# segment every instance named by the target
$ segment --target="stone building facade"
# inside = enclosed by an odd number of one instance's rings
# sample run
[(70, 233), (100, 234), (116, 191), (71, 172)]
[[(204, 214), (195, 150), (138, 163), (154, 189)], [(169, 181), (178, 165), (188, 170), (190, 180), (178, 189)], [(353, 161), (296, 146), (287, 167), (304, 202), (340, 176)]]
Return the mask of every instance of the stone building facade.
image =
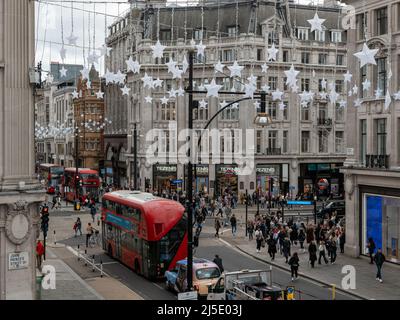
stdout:
[[(400, 116), (400, 94), (396, 101), (395, 95), (400, 89), (400, 3), (395, 1), (347, 1), (348, 4), (354, 6), (356, 10), (355, 29), (351, 30), (348, 36), (349, 62), (350, 70), (357, 85), (362, 89), (362, 83), (367, 79), (372, 83), (369, 90), (360, 92), (359, 96), (349, 98), (349, 108), (347, 114), (346, 132), (349, 154), (345, 164), (346, 207), (347, 251), (355, 256), (367, 254), (366, 245), (368, 238), (372, 237), (378, 247), (382, 249), (388, 260), (400, 264), (399, 240), (400, 236)], [(365, 42), (370, 49), (378, 49), (376, 56), (376, 65), (370, 64), (360, 70), (360, 64), (353, 54), (361, 51)], [(388, 89), (391, 96), (391, 104), (385, 108), (385, 100)], [(356, 98), (361, 99), (361, 107), (353, 107)], [(377, 88), (382, 90), (382, 97), (375, 95)]]
[(34, 107), (33, 82), (30, 78), (30, 68), (34, 67), (35, 5), (33, 1), (17, 0), (0, 0), (0, 137), (0, 299), (17, 299), (28, 300), (35, 299), (36, 277), (36, 240), (39, 236), (39, 204), (44, 201), (44, 193), (34, 175)]
[[(194, 74), (196, 91), (213, 78), (228, 92), (234, 85), (238, 91), (243, 89), (229, 78), (229, 71), (225, 68), (227, 76), (214, 72), (214, 65), (219, 61), (230, 67), (235, 60), (245, 67), (242, 72), (242, 83), (253, 74), (257, 79), (258, 90), (265, 84), (284, 91), (285, 110), (281, 110), (268, 94), (267, 110), (273, 119), (273, 124), (267, 128), (254, 125), (256, 111), (252, 101), (242, 102), (238, 107), (226, 111), (211, 123), (210, 129), (254, 129), (255, 169), (251, 175), (237, 176), (236, 165), (227, 163), (199, 166), (195, 186), (197, 191), (205, 191), (213, 195), (228, 187), (238, 193), (253, 192), (258, 186), (263, 192), (270, 189), (269, 180), (273, 181), (272, 192), (293, 194), (317, 191), (317, 184), (320, 179), (329, 179), (330, 190), (338, 196), (342, 193), (343, 175), (338, 171), (345, 159), (345, 142), (344, 135), (346, 110), (319, 97), (322, 79), (332, 83), (345, 100), (347, 93), (343, 78), (347, 63), (346, 31), (341, 30), (341, 13), (338, 7), (318, 7), (318, 16), (326, 20), (324, 32), (315, 34), (306, 20), (314, 18), (317, 8), (290, 3), (276, 11), (273, 3), (260, 2), (256, 7), (249, 1), (239, 1), (238, 10), (235, 3), (227, 4), (208, 3), (204, 6), (203, 25), (201, 7), (161, 7), (158, 14), (158, 9), (147, 7), (132, 10), (130, 15), (117, 21), (109, 27), (108, 43), (113, 46), (108, 66), (112, 72), (127, 72), (125, 61), (131, 56), (141, 64), (141, 74), (128, 73), (127, 84), (131, 89), (130, 98), (125, 100), (128, 117), (128, 122), (123, 127), (127, 134), (128, 175), (132, 182), (133, 168), (133, 141), (132, 128), (136, 122), (138, 130), (138, 163), (141, 189), (154, 189), (161, 192), (185, 189), (186, 177), (185, 166), (172, 159), (151, 165), (146, 160), (146, 151), (151, 143), (145, 141), (146, 134), (153, 129), (167, 130), (172, 124), (178, 131), (188, 127), (188, 95), (169, 99), (167, 106), (159, 102), (170, 90), (187, 87), (188, 72), (181, 80), (173, 80), (165, 65), (172, 58), (182, 69), (182, 61), (189, 50), (193, 50), (192, 41), (206, 45), (204, 61), (195, 63)], [(204, 98), (209, 106), (205, 109), (196, 108), (194, 118), (194, 128), (200, 130), (221, 107), (220, 103), (232, 101), (241, 97), (227, 94), (216, 98), (206, 98), (205, 94), (197, 94), (194, 98), (197, 103)], [(289, 69), (292, 63), (300, 73), (298, 77), (299, 93), (305, 90), (316, 93), (313, 103), (307, 108), (302, 108), (297, 94), (293, 94), (285, 85), (284, 71)], [(145, 74), (163, 80), (163, 86), (154, 90), (144, 89), (142, 79)], [(158, 35), (162, 44), (167, 46), (162, 61), (153, 60), (151, 46), (155, 44)], [(267, 50), (274, 43), (279, 51), (276, 62), (267, 63), (269, 68), (266, 74), (261, 72), (267, 57)], [(150, 104), (144, 99), (151, 95), (154, 101)], [(106, 109), (112, 111), (114, 103), (110, 101)], [(160, 27), (159, 34), (157, 29), (158, 19)], [(174, 184), (178, 179), (183, 183)], [(236, 26), (235, 16), (239, 18)]]

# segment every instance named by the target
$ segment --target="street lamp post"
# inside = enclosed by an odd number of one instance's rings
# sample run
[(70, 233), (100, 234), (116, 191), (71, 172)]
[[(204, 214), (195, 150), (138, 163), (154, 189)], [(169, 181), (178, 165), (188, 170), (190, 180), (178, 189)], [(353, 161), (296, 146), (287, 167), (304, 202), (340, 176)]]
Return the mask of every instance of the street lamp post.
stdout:
[(317, 225), (317, 197), (315, 194), (314, 199), (314, 204), (313, 202), (314, 206), (314, 224)]
[(246, 208), (245, 212), (246, 216), (245, 221), (245, 228), (246, 228), (245, 232), (246, 238), (248, 235), (248, 230), (247, 226), (248, 222), (248, 191), (246, 188), (246, 196), (245, 200)]
[(138, 190), (138, 186), (137, 181), (138, 176), (137, 171), (138, 171), (137, 164), (137, 125), (135, 121), (134, 126), (134, 163), (134, 190)]

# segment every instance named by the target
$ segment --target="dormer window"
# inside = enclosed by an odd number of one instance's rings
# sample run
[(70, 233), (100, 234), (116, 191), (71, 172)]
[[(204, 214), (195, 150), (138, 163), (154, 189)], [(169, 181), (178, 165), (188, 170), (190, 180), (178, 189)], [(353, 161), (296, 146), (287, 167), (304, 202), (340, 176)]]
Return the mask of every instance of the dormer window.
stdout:
[(305, 41), (309, 40), (309, 29), (307, 28), (298, 28), (297, 32), (297, 36), (299, 40), (303, 40)]
[(340, 31), (332, 31), (331, 34), (331, 42), (336, 43), (342, 42), (342, 32)]
[(325, 30), (321, 31), (318, 30), (314, 31), (315, 37), (315, 41), (321, 42), (325, 42), (325, 36), (326, 32)]

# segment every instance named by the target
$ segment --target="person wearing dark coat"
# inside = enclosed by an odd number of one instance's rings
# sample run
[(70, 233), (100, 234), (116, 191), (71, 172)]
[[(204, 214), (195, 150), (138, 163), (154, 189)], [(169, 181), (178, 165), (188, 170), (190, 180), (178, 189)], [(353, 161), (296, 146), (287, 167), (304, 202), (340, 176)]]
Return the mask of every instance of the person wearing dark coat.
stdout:
[(314, 228), (312, 227), (308, 227), (306, 231), (307, 237), (306, 242), (307, 240), (307, 244), (309, 244), (315, 239), (314, 232)]
[(292, 245), (295, 244), (297, 245), (298, 236), (298, 232), (296, 227), (295, 226), (294, 224), (292, 227), (292, 230), (290, 234), (290, 240)]
[(268, 246), (268, 252), (270, 256), (272, 261), (275, 259), (275, 254), (277, 253), (276, 242), (273, 238), (274, 237), (270, 236), (267, 242)]
[(314, 240), (310, 244), (308, 249), (309, 253), (309, 260), (312, 268), (314, 268), (314, 265), (317, 259), (317, 247)]
[(376, 248), (375, 242), (374, 242), (372, 237), (371, 236), (368, 240), (367, 249), (368, 249), (368, 253), (370, 257), (370, 264), (373, 264), (374, 263), (373, 256), (374, 253)]
[(381, 271), (383, 264), (386, 260), (386, 259), (382, 252), (380, 248), (379, 248), (377, 253), (376, 253), (374, 257), (374, 261), (377, 267), (377, 274), (376, 279), (382, 283), (383, 282), (382, 278)]
[(291, 243), (288, 238), (285, 238), (283, 242), (283, 247), (282, 252), (283, 250), (283, 254), (286, 260), (285, 263), (288, 263), (288, 257), (292, 255), (290, 253)]
[(297, 280), (298, 276), (299, 260), (297, 252), (296, 251), (290, 259), (288, 263), (290, 265), (291, 269), (291, 273), (292, 281), (294, 281), (295, 277)]
[(222, 263), (222, 259), (218, 256), (220, 255), (215, 255), (215, 257), (213, 261), (219, 268), (221, 273), (225, 272), (224, 271), (223, 265)]
[(303, 229), (300, 229), (299, 233), (298, 238), (300, 245), (301, 249), (304, 249), (304, 242), (306, 237)]
[(345, 232), (343, 231), (339, 238), (340, 251), (343, 255), (344, 252), (345, 238)]

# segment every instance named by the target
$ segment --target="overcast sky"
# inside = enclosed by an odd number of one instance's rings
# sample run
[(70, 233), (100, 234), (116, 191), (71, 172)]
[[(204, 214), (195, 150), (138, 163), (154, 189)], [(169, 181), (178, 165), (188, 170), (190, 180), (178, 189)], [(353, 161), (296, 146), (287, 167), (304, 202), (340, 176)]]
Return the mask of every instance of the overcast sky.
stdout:
[[(124, 15), (130, 7), (128, 3), (115, 4), (116, 0), (110, 0), (108, 4), (104, 4), (105, 0), (92, 0), (89, 2), (104, 2), (93, 4), (94, 3), (84, 4), (74, 3), (73, 7), (80, 10), (73, 10), (73, 20), (71, 16), (71, 1), (54, 0), (56, 2), (44, 2), (36, 2), (36, 39), (36, 62), (42, 61), (42, 69), (48, 71), (50, 62), (62, 62), (60, 55), (60, 49), (62, 48), (63, 36), (66, 51), (67, 49), (65, 63), (79, 64), (83, 64), (84, 58), (88, 56), (90, 47), (90, 52), (104, 44), (105, 32), (105, 26), (110, 24), (119, 16)], [(69, 46), (66, 38), (70, 36), (72, 28), (74, 29), (74, 35), (78, 37), (77, 43), (77, 47)], [(104, 61), (100, 58), (99, 63), (96, 67), (103, 74), (104, 72)], [(313, 1), (305, 0), (298, 0), (299, 3), (308, 4)], [(181, 2), (186, 3), (186, 0), (172, 0), (168, 2), (174, 3)], [(95, 36), (95, 44), (93, 44), (93, 36)], [(94, 10), (99, 14), (93, 15)], [(314, 4), (318, 2), (314, 0)], [(103, 14), (107, 12), (107, 16)]]

